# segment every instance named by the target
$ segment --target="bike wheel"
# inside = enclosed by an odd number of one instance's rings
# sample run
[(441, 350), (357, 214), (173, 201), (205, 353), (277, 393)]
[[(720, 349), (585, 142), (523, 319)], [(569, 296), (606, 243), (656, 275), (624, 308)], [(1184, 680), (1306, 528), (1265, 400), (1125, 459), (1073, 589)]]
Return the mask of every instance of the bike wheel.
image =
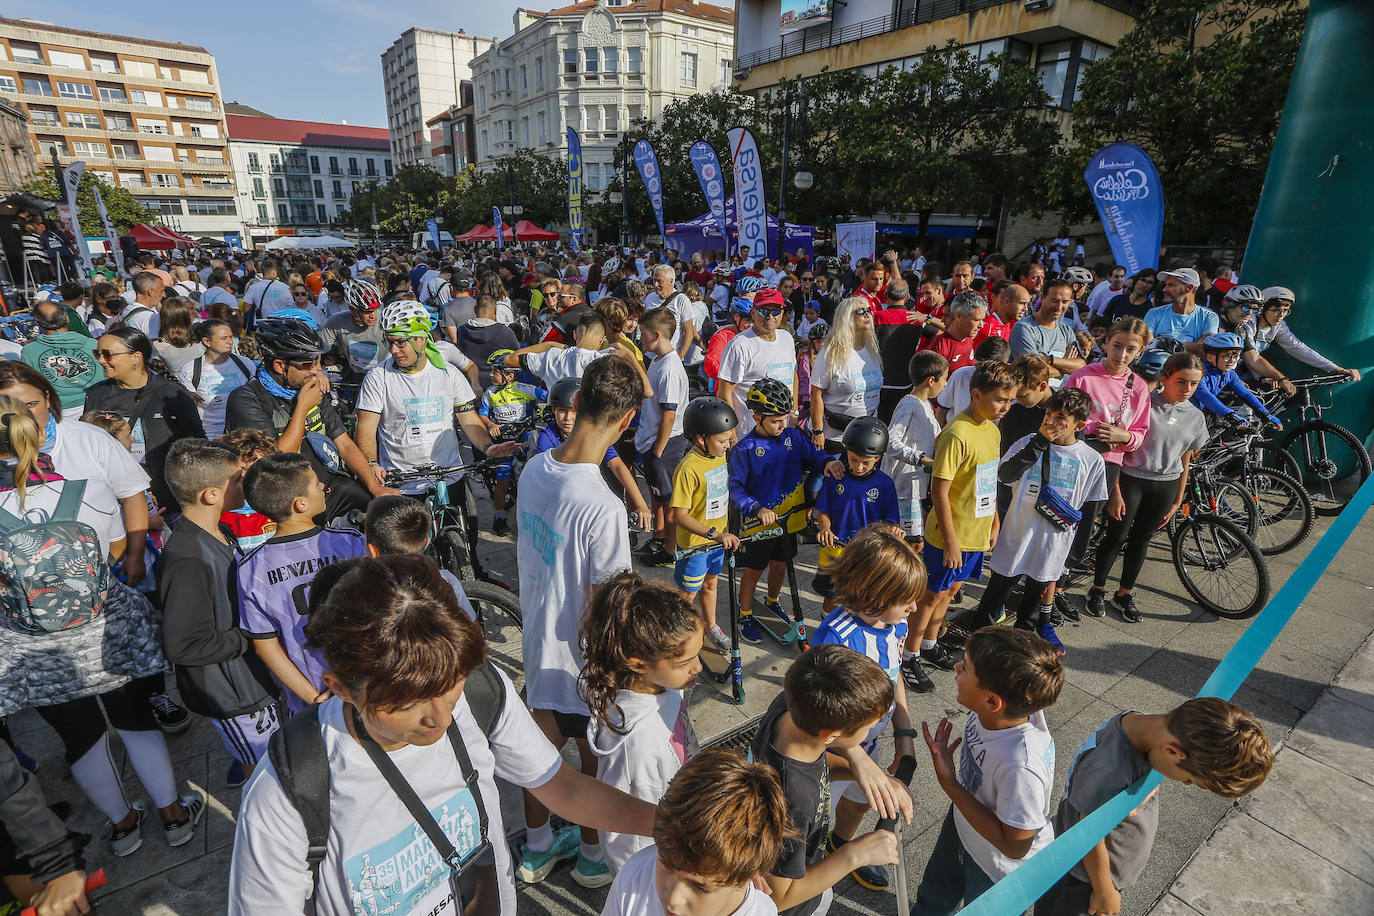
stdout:
[(1310, 534), (1315, 521), (1315, 510), (1308, 494), (1299, 482), (1288, 475), (1270, 468), (1252, 468), (1247, 470), (1244, 482), (1253, 494), (1258, 514), (1258, 526), (1254, 539), (1264, 555), (1274, 555), (1289, 551), (1303, 542)]
[(1254, 616), (1267, 602), (1270, 592), (1269, 572), (1259, 548), (1235, 523), (1214, 514), (1186, 517), (1175, 529), (1172, 540), (1172, 558), (1179, 579), (1191, 596), (1206, 609), (1219, 616), (1234, 619), (1244, 619)]
[(1323, 420), (1312, 420), (1300, 424), (1283, 438), (1281, 446), (1299, 465), (1298, 480), (1308, 492), (1317, 514), (1334, 515), (1340, 512), (1371, 473), (1370, 455), (1359, 438), (1346, 428)]
[(432, 545), (432, 551), (437, 563), (456, 578), (460, 580), (476, 580), (477, 576), (473, 564), (469, 545), (456, 528), (445, 528), (436, 535)]
[(1237, 524), (1253, 540), (1259, 527), (1259, 514), (1253, 493), (1239, 481), (1228, 479), (1215, 480), (1213, 496), (1215, 503), (1214, 513)]
[(501, 586), (468, 578), (459, 583), (472, 606), (487, 643), (489, 657), (511, 678), (518, 690), (522, 688), (523, 676), (521, 633), (523, 619), (517, 595)]

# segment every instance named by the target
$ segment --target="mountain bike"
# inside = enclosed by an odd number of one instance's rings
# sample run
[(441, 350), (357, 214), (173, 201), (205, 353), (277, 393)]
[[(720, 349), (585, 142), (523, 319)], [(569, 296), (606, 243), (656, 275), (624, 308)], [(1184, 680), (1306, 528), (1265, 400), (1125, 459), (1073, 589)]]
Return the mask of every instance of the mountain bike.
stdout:
[[(1245, 619), (1254, 616), (1267, 602), (1270, 595), (1269, 571), (1260, 548), (1240, 524), (1219, 512), (1216, 497), (1216, 467), (1230, 458), (1230, 450), (1220, 450), (1209, 459), (1195, 460), (1191, 465), (1184, 504), (1168, 524), (1172, 561), (1180, 581), (1194, 600), (1216, 615), (1234, 619)], [(1257, 508), (1247, 492), (1244, 504), (1257, 514)]]
[(1298, 390), (1293, 398), (1284, 398), (1280, 391), (1263, 397), (1270, 412), (1296, 410), (1300, 419), (1297, 425), (1287, 430), (1277, 444), (1280, 449), (1296, 461), (1298, 468), (1297, 479), (1310, 494), (1316, 513), (1328, 516), (1338, 514), (1372, 472), (1370, 455), (1360, 438), (1348, 429), (1323, 419), (1323, 413), (1332, 406), (1329, 400), (1322, 404), (1313, 398), (1314, 389), (1328, 388), (1349, 382), (1349, 376), (1334, 374), (1289, 380)]

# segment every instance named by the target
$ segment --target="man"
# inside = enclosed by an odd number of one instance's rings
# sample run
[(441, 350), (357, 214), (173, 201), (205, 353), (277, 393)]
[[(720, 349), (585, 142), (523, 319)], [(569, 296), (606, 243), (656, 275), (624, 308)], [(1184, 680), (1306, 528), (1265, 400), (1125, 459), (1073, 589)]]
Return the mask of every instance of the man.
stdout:
[(672, 345), (684, 362), (696, 341), (697, 331), (693, 307), (685, 294), (677, 290), (675, 284), (675, 271), (670, 265), (660, 264), (653, 268), (651, 278), (653, 289), (642, 301), (646, 310), (662, 305), (672, 314), (677, 324), (672, 336)]
[(1040, 354), (1050, 361), (1057, 376), (1066, 376), (1087, 364), (1078, 351), (1073, 324), (1064, 317), (1073, 301), (1072, 285), (1064, 280), (1058, 279), (1048, 283), (1037, 310), (1014, 324), (1010, 338), (1013, 360), (1027, 353)]
[(1195, 294), (1195, 298), (1198, 303), (1220, 314), (1225, 308), (1223, 304), (1224, 296), (1235, 288), (1226, 289), (1213, 283), (1217, 269), (1216, 262), (1209, 260), (1201, 260), (1196, 264), (1196, 269), (1199, 275), (1200, 284)]
[(279, 262), (269, 258), (262, 265), (260, 279), (245, 288), (243, 301), (249, 308), (248, 314), (250, 323), (265, 318), (282, 309), (294, 308), (295, 304), (290, 285), (278, 278), (280, 267)]
[(771, 377), (788, 385), (796, 402), (798, 387), (796, 352), (791, 334), (778, 329), (785, 303), (777, 289), (764, 288), (755, 295), (751, 310), (752, 326), (730, 340), (722, 356), (717, 385), (717, 397), (731, 404), (739, 420), (738, 437), (746, 435), (755, 426), (752, 409), (746, 404), (748, 391), (752, 383), (764, 377)]
[(1170, 271), (1160, 272), (1158, 276), (1163, 278), (1162, 296), (1166, 303), (1147, 311), (1144, 320), (1155, 338), (1166, 337), (1175, 339), (1185, 344), (1199, 341), (1217, 331), (1219, 324), (1219, 317), (1216, 312), (1199, 306), (1195, 300), (1195, 293), (1200, 285), (1200, 279), (1195, 269), (1186, 267)]
[(490, 355), (499, 350), (519, 350), (521, 345), (513, 330), (508, 326), (496, 320), (496, 302), (489, 296), (483, 296), (476, 301), (475, 314), (456, 330), (454, 345), (477, 367), (480, 388), (484, 391), (490, 384), (490, 367), (487, 361)]
[(699, 251), (691, 255), (689, 262), (689, 268), (684, 275), (684, 280), (697, 283), (704, 290), (712, 275), (705, 268), (704, 258)]
[(353, 279), (345, 285), (345, 300), (348, 306), (347, 311), (328, 318), (320, 332), (323, 348), (330, 361), (340, 365), (345, 383), (358, 384), (367, 372), (386, 358), (381, 329), (376, 323), (382, 303), (379, 291), (368, 279)]
[[(970, 261), (963, 260), (955, 263), (952, 269), (948, 286), (947, 297), (952, 297), (970, 288), (973, 277), (973, 268)], [(991, 305), (991, 291), (985, 286), (984, 291), (979, 294)]]
[(1068, 316), (1076, 331), (1087, 331), (1088, 329), (1084, 315), (1086, 308), (1086, 293), (1092, 281), (1092, 274), (1087, 268), (1080, 266), (1071, 266), (1063, 272), (1062, 277), (1070, 284), (1073, 295), (1073, 301), (1068, 312)]
[(549, 329), (541, 342), (550, 341), (567, 344), (572, 344), (575, 329), (582, 315), (591, 308), (586, 299), (585, 287), (581, 283), (565, 281), (562, 285), (557, 306), (558, 310)]
[(751, 325), (752, 303), (750, 298), (740, 296), (732, 298), (728, 316), (722, 316), (719, 329), (709, 340), (703, 365), (703, 373), (714, 387), (718, 378), (722, 359), (730, 342)]
[(431, 308), (441, 311), (454, 294), (452, 283), (453, 268), (450, 262), (444, 261), (433, 270), (425, 275), (420, 301)]
[(882, 262), (875, 261), (867, 264), (861, 269), (861, 278), (859, 287), (855, 291), (855, 296), (865, 299), (875, 311), (883, 309), (885, 305), (884, 296), (882, 291), (887, 282), (886, 269)]
[[(885, 422), (889, 422), (896, 405), (911, 388), (912, 383), (909, 376), (909, 365), (911, 357), (921, 342), (925, 325), (925, 320), (911, 320), (898, 323), (875, 325), (874, 329), (878, 341), (883, 380), (877, 416)], [(916, 311), (916, 300), (911, 298), (908, 282), (896, 278), (887, 285), (885, 307), (887, 311), (903, 310), (913, 319), (922, 318)]]
[(458, 331), (462, 327), (476, 315), (477, 302), (472, 294), (473, 283), (470, 278), (455, 277), (452, 282), (453, 295), (444, 306), (441, 312), (443, 329), (450, 342), (456, 344)]
[(1038, 301), (1044, 285), (1046, 273), (1042, 265), (1032, 262), (1018, 267), (1014, 281), (1027, 290), (1031, 297), (1031, 309), (1038, 308)]
[[(1253, 376), (1269, 380), (1281, 388), (1287, 397), (1292, 397), (1296, 392), (1296, 387), (1260, 353), (1255, 338), (1255, 325), (1254, 316), (1260, 311), (1263, 301), (1261, 291), (1252, 284), (1235, 285), (1224, 295), (1219, 312), (1219, 331), (1236, 335), (1242, 340), (1241, 360)], [(1201, 341), (1187, 345), (1187, 350), (1201, 357), (1205, 357), (1205, 349)]]
[(130, 326), (142, 332), (150, 339), (157, 338), (160, 328), (158, 311), (164, 294), (164, 284), (161, 278), (151, 271), (141, 271), (132, 278), (130, 285), (134, 293), (134, 302), (124, 307), (113, 322), (107, 323), (107, 328), (118, 326)]
[(1008, 279), (1007, 275), (1009, 268), (1009, 259), (999, 252), (994, 252), (986, 257), (983, 262), (983, 275), (987, 281), (987, 288), (992, 289), (1001, 281)]
[(749, 256), (750, 250), (748, 245), (740, 245), (735, 258), (736, 266), (732, 273), (732, 280), (737, 281), (743, 276), (753, 272)]
[(1122, 265), (1113, 265), (1109, 267), (1108, 277), (1095, 286), (1089, 296), (1087, 306), (1088, 318), (1104, 314), (1107, 304), (1117, 295), (1121, 292), (1125, 282), (1126, 270)]
[(62, 298), (62, 306), (68, 315), (68, 330), (88, 337), (92, 336), (85, 323), (87, 317), (91, 314), (92, 308), (86, 302), (86, 290), (79, 282), (69, 281), (59, 286), (59, 293)]
[(1030, 297), (1029, 293), (1019, 284), (1005, 282), (1001, 291), (993, 297), (993, 305), (981, 330), (973, 342), (975, 348), (991, 335), (1010, 341), (1013, 326), (1027, 314)]
[(234, 291), (232, 283), (232, 276), (229, 270), (222, 265), (211, 269), (208, 278), (208, 285), (202, 295), (201, 302), (202, 308), (208, 310), (213, 304), (222, 303), (236, 311), (239, 307), (239, 299)]
[(974, 343), (986, 320), (988, 311), (986, 301), (977, 293), (972, 290), (965, 290), (945, 303), (944, 319), (946, 326), (943, 332), (932, 338), (923, 339), (918, 350), (933, 350), (944, 355), (949, 364), (949, 372), (974, 363), (973, 353)]
[(33, 307), (32, 316), (43, 335), (23, 346), (19, 358), (46, 378), (58, 394), (63, 421), (78, 420), (84, 411), (85, 390), (104, 378), (104, 373), (95, 357), (96, 344), (90, 335), (71, 330), (68, 310), (60, 303), (40, 302)]
[(199, 305), (202, 301), (205, 286), (201, 283), (198, 277), (190, 272), (184, 265), (173, 265), (170, 272), (173, 279), (172, 289), (177, 296), (189, 299)]
[(1158, 281), (1156, 271), (1151, 268), (1142, 268), (1138, 273), (1125, 281), (1122, 292), (1108, 300), (1101, 314), (1108, 326), (1123, 317), (1136, 317), (1143, 318), (1153, 306), (1152, 295)]

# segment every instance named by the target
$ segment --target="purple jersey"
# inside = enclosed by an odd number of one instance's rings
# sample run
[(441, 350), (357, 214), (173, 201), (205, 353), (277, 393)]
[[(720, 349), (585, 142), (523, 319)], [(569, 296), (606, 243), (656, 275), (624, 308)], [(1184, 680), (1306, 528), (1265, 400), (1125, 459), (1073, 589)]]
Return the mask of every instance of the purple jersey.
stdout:
[[(328, 667), (317, 650), (306, 648), (303, 630), (309, 585), (319, 570), (337, 561), (365, 555), (365, 540), (362, 534), (351, 529), (316, 528), (294, 535), (273, 537), (246, 555), (238, 564), (239, 627), (256, 638), (279, 638), (287, 655), (307, 679), (319, 689), (324, 690), (321, 674)], [(294, 714), (306, 708), (306, 703), (289, 690), (285, 690), (290, 712)]]

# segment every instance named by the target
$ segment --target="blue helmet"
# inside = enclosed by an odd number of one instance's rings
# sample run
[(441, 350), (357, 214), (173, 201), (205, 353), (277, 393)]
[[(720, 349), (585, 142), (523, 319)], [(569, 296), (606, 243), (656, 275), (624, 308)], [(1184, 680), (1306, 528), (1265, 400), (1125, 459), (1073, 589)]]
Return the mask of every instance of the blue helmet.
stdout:
[(1146, 380), (1151, 381), (1159, 377), (1165, 364), (1172, 354), (1163, 350), (1151, 349), (1141, 354), (1134, 366), (1136, 373)]
[(747, 316), (751, 315), (752, 307), (752, 301), (746, 298), (737, 296), (732, 299), (732, 309), (735, 313)]
[(277, 318), (300, 320), (308, 325), (313, 329), (319, 331), (318, 321), (313, 315), (304, 309), (294, 308), (287, 308), (285, 309), (279, 309), (273, 312), (270, 317)]
[(1233, 333), (1222, 332), (1210, 334), (1202, 340), (1205, 351), (1240, 350), (1244, 349), (1244, 343), (1241, 337)]
[(762, 278), (757, 276), (747, 275), (740, 278), (735, 284), (737, 293), (742, 293), (755, 292), (763, 288), (765, 284)]

